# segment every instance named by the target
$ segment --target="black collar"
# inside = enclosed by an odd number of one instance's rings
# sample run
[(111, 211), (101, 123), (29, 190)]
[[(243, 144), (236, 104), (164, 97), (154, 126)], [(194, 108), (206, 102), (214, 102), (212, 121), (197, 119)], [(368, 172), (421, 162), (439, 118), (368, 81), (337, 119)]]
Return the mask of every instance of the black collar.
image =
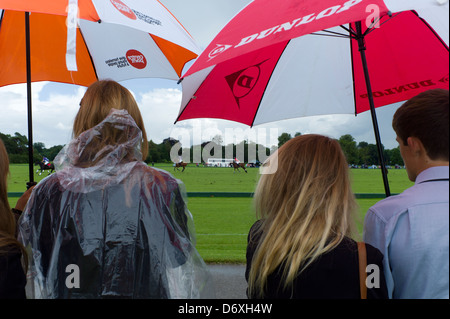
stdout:
[(441, 179), (436, 179), (426, 180), (419, 183), (420, 184), (428, 182), (443, 181), (449, 181), (449, 178), (443, 178)]

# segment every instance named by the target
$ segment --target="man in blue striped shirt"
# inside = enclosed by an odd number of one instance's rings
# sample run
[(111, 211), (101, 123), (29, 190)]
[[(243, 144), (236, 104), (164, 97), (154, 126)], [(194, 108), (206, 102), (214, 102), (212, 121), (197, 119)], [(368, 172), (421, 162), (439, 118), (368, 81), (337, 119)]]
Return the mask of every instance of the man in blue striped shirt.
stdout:
[(424, 92), (404, 103), (395, 113), (393, 119), (393, 128), (397, 135), (400, 151), (405, 164), (408, 178), (416, 184), (397, 196), (392, 196), (382, 200), (369, 209), (366, 215), (364, 225), (364, 241), (378, 248), (384, 255), (384, 269), (390, 298), (425, 299), (449, 298), (449, 90), (436, 89)]

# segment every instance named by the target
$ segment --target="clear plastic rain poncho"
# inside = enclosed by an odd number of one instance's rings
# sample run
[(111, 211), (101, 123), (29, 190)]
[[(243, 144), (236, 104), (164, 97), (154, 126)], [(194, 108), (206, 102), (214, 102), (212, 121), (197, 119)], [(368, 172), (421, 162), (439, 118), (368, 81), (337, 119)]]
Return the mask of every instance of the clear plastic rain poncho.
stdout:
[[(173, 178), (168, 172), (148, 167), (141, 159), (141, 132), (130, 115), (125, 110), (113, 110), (106, 119), (95, 127), (82, 133), (62, 150), (55, 160), (57, 172), (41, 181), (35, 188), (19, 223), (19, 238), (27, 248), (29, 255), (29, 264), (27, 298), (212, 298), (214, 293), (206, 266), (196, 250), (192, 216), (186, 207), (185, 192), (182, 182)], [(123, 143), (108, 145), (98, 149), (111, 129), (118, 131), (125, 137)]]

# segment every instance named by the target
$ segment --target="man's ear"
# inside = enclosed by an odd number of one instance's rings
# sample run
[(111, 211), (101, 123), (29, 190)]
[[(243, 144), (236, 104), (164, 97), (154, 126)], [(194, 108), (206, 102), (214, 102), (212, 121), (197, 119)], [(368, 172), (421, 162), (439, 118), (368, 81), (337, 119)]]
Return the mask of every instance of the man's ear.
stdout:
[(422, 142), (416, 137), (411, 136), (407, 138), (407, 142), (406, 140), (408, 146), (413, 153), (420, 153), (424, 152), (426, 153)]

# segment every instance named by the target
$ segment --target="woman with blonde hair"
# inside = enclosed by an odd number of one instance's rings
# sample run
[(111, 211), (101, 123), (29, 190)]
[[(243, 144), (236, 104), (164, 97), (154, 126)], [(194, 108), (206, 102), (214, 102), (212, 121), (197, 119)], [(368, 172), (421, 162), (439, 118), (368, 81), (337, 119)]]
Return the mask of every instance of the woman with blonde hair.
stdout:
[[(360, 298), (357, 243), (351, 238), (355, 233), (354, 215), (357, 205), (351, 187), (347, 162), (338, 142), (325, 136), (311, 134), (299, 136), (288, 141), (277, 152), (278, 167), (275, 173), (261, 175), (254, 196), (254, 200), (258, 221), (252, 226), (248, 238), (246, 277), (249, 285), (247, 293), (250, 298)], [(380, 288), (369, 289), (368, 298), (386, 297), (386, 293), (382, 267), (382, 254), (376, 249), (367, 244), (368, 263), (376, 264), (380, 270)]]
[(9, 163), (8, 156), (6, 149), (2, 140), (0, 140), (0, 299), (11, 298), (25, 298), (25, 290), (26, 280), (25, 271), (21, 261), (22, 255), (26, 255), (24, 248), (21, 243), (16, 240), (16, 220), (8, 202), (7, 187), (7, 181), (9, 173)]
[(196, 298), (211, 296), (212, 292), (206, 266), (196, 250), (192, 216), (186, 206), (184, 184), (165, 171), (150, 167), (142, 161), (147, 157), (148, 145), (146, 133), (139, 108), (131, 93), (126, 88), (113, 81), (106, 80), (96, 82), (89, 87), (81, 101), (79, 111), (75, 118), (73, 130), (74, 139), (62, 149), (55, 159), (56, 172), (39, 183), (35, 188), (20, 223), (20, 238), (26, 247), (32, 250), (30, 262), (30, 280), (32, 287), (32, 298)]

